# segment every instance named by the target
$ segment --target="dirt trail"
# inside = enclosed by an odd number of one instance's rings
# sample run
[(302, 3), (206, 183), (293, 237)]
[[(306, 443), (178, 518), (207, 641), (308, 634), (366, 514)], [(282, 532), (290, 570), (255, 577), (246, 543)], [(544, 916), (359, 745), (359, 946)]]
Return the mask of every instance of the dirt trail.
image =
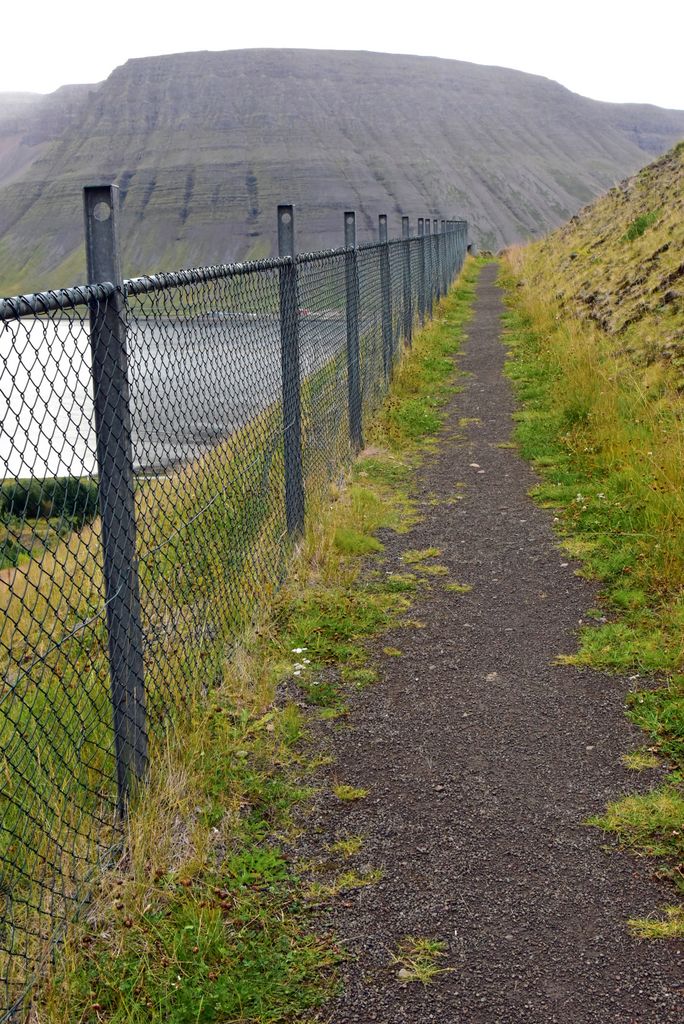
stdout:
[[(386, 568), (393, 569), (404, 548), (440, 547), (450, 580), (473, 586), (467, 594), (448, 592), (436, 576), (410, 614), (426, 623), (425, 629), (399, 629), (379, 642), (376, 660), (383, 679), (353, 700), (348, 728), (332, 732), (336, 779), (371, 790), (367, 799), (349, 805), (325, 801), (317, 823), (321, 847), (341, 834), (362, 834), (366, 840), (356, 862), (384, 869), (383, 881), (335, 899), (326, 918), (354, 955), (345, 967), (345, 992), (321, 1018), (333, 1022), (531, 1024), (665, 1024), (682, 1021), (682, 944), (640, 942), (628, 936), (626, 918), (647, 915), (673, 895), (652, 878), (652, 864), (605, 849), (605, 835), (581, 823), (623, 792), (654, 783), (655, 773), (637, 778), (620, 764), (621, 753), (644, 741), (623, 716), (627, 679), (554, 664), (555, 655), (576, 649), (577, 624), (596, 599), (593, 587), (573, 574), (573, 564), (558, 549), (549, 512), (536, 508), (527, 494), (535, 476), (514, 450), (497, 447), (511, 436), (512, 392), (501, 372), (505, 354), (500, 339), (501, 296), (492, 265), (483, 271), (461, 368), (472, 375), (452, 403), (439, 452), (426, 463), (417, 486), (425, 518), (408, 536), (388, 538)], [(450, 971), (429, 986), (401, 985), (389, 956), (406, 934), (446, 940)], [(462, 501), (436, 504), (433, 498), (452, 499), (458, 482), (466, 484)], [(384, 656), (383, 646), (396, 645), (403, 657)], [(478, 420), (459, 427), (462, 417)]]

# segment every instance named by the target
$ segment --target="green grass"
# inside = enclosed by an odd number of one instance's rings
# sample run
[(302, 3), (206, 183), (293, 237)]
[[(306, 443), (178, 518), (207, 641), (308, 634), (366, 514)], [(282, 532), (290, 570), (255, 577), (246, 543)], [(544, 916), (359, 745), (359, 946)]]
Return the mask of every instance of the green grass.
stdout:
[(440, 564), (416, 564), (416, 570), (421, 573), (427, 576), (443, 576), (448, 575), (449, 571), (448, 567)]
[(633, 241), (642, 236), (649, 227), (656, 223), (660, 216), (661, 210), (655, 210), (640, 215), (629, 224), (624, 236), (624, 241)]
[[(558, 660), (635, 676), (654, 674), (662, 686), (633, 693), (628, 700), (628, 715), (650, 735), (648, 764), (631, 754), (633, 767), (652, 767), (655, 757), (670, 773), (666, 783), (644, 796), (624, 798), (592, 821), (635, 851), (661, 859), (664, 871), (675, 881), (682, 878), (684, 855), (682, 776), (684, 764), (684, 595), (681, 584), (684, 574), (684, 405), (678, 388), (659, 371), (656, 388), (622, 357), (597, 328), (560, 314), (552, 294), (560, 285), (557, 275), (528, 277), (524, 257), (505, 278), (509, 286), (506, 340), (510, 349), (508, 371), (523, 406), (517, 417), (516, 439), (523, 455), (533, 463), (543, 480), (532, 492), (539, 504), (554, 511), (564, 549), (582, 562), (582, 574), (601, 583), (602, 609), (591, 611), (592, 624), (581, 629), (578, 651)], [(529, 286), (515, 289), (516, 278)]]
[[(32, 958), (40, 959), (51, 930), (72, 914), (94, 865), (105, 862), (122, 836), (113, 813), (115, 786), (99, 518), (88, 524), (82, 515), (77, 525), (37, 548), (11, 581), (0, 580), (0, 668), (13, 685), (0, 706), (0, 740), (3, 752), (2, 830), (0, 834), (1, 904), (17, 935), (24, 935), (27, 960), (0, 952), (0, 974), (9, 979), (11, 990), (20, 988)], [(197, 461), (163, 477), (140, 481), (136, 488), (142, 617), (148, 643), (146, 685), (151, 754), (154, 759), (164, 738), (164, 717), (188, 706), (198, 688), (215, 686), (221, 679), (226, 649), (249, 618), (257, 600), (272, 593), (282, 570), (283, 552), (275, 541), (281, 515), (269, 496), (281, 481), (277, 452), (263, 450), (263, 433), (272, 434), (277, 412), (269, 409), (238, 436)], [(83, 500), (80, 511), (88, 512), (92, 488), (84, 490), (80, 481), (55, 481), (50, 503)], [(236, 600), (235, 579), (246, 579)]]
[(340, 527), (336, 532), (335, 537), (335, 544), (339, 551), (345, 554), (351, 554), (368, 555), (382, 551), (385, 547), (376, 537), (369, 536), (351, 528), (344, 528)]
[[(670, 411), (660, 404), (648, 408), (636, 384), (632, 393), (628, 376), (620, 376), (617, 392), (607, 397), (597, 370), (589, 379), (571, 381), (558, 358), (559, 350), (545, 351), (528, 315), (516, 308), (507, 318), (508, 340), (514, 354), (508, 371), (524, 404), (516, 432), (523, 454), (535, 464), (544, 481), (532, 492), (539, 503), (560, 513), (559, 529), (567, 550), (582, 558), (586, 575), (602, 582), (606, 601), (622, 614), (614, 621), (584, 631), (579, 658), (591, 664), (617, 669), (676, 670), (684, 655), (680, 629), (684, 618), (678, 583), (680, 566), (684, 565), (679, 523), (684, 523), (684, 503), (671, 481), (665, 494), (667, 459), (661, 463), (662, 477), (643, 463), (655, 461), (653, 452), (671, 447)], [(593, 392), (584, 398), (592, 403), (587, 421), (567, 413), (576, 409), (572, 387), (586, 387)]]
[(348, 836), (336, 840), (329, 848), (330, 852), (335, 855), (340, 855), (345, 859), (349, 859), (359, 853), (363, 844), (363, 837), (359, 836)]
[(306, 894), (307, 901), (318, 904), (326, 902), (344, 893), (376, 884), (382, 879), (383, 875), (382, 871), (378, 869), (370, 869), (362, 873), (352, 870), (345, 871), (335, 877), (329, 882), (312, 881), (309, 885)]
[(388, 575), (381, 585), (394, 593), (414, 593), (417, 589), (419, 585), (419, 581), (415, 574), (407, 573), (393, 573)]
[(622, 756), (622, 760), (626, 767), (634, 771), (639, 772), (658, 768), (660, 765), (660, 761), (654, 752), (644, 748), (640, 748), (629, 752)]
[(398, 978), (402, 984), (409, 984), (413, 982), (418, 982), (424, 986), (432, 983), (440, 975), (453, 972), (455, 968), (445, 968), (439, 964), (447, 955), (445, 941), (419, 937), (407, 936), (400, 943), (396, 954), (392, 954), (392, 963), (399, 965)]
[(430, 547), (425, 549), (410, 549), (403, 552), (401, 558), (404, 563), (408, 565), (418, 565), (425, 560), (439, 556), (442, 553), (440, 548)]
[(340, 677), (345, 684), (356, 689), (363, 689), (371, 685), (377, 681), (378, 677), (376, 670), (367, 667), (355, 668), (347, 666), (343, 666), (340, 670)]
[(684, 765), (684, 676), (675, 673), (670, 679), (667, 685), (656, 689), (637, 691), (631, 694), (628, 699), (628, 713), (633, 722), (649, 733), (652, 741), (661, 755), (681, 770)]
[(637, 938), (650, 939), (673, 939), (680, 938), (684, 932), (684, 908), (680, 906), (668, 906), (663, 909), (664, 916), (659, 918), (635, 919), (629, 919), (628, 925), (632, 934)]
[(86, 969), (77, 969), (69, 980), (69, 1001), (85, 1007), (78, 1019), (152, 1022), (173, 1021), (179, 1024), (233, 1020), (276, 1021), (320, 1004), (322, 992), (321, 970), (333, 964), (338, 957), (333, 948), (297, 925), (291, 909), (291, 882), (287, 865), (281, 856), (247, 848), (225, 862), (220, 876), (207, 877), (184, 887), (183, 899), (174, 899), (173, 887), (169, 889), (167, 906), (156, 904), (152, 910), (128, 919), (127, 936), (119, 955), (113, 958), (106, 944), (94, 940), (89, 947)]
[[(676, 785), (668, 785), (648, 793), (627, 797), (609, 805), (604, 815), (600, 815), (589, 819), (591, 823), (617, 835), (622, 843), (646, 855), (674, 860), (681, 854), (684, 817), (684, 794)], [(684, 877), (681, 877), (681, 888), (684, 893)]]
[(470, 315), (476, 280), (482, 265), (480, 261), (469, 261), (464, 267), (457, 290), (451, 292), (446, 302), (442, 304), (433, 321), (427, 324), (414, 341), (411, 358), (405, 361), (394, 376), (391, 395), (378, 422), (379, 432), (372, 430), (368, 433), (368, 443), (374, 443), (380, 438), (384, 446), (392, 453), (400, 453), (403, 461), (420, 452), (431, 449), (434, 434), (444, 420), (446, 399), (460, 389), (456, 382), (453, 358), (455, 337), (460, 336), (464, 324)]
[(334, 981), (326, 971), (340, 956), (332, 943), (314, 935), (296, 902), (297, 882), (287, 856), (287, 841), (276, 844), (269, 840), (276, 829), (287, 829), (290, 809), (308, 796), (307, 767), (298, 752), (303, 724), (298, 709), (292, 705), (263, 712), (264, 694), (239, 708), (233, 704), (238, 682), (236, 678), (184, 723), (177, 742), (170, 744), (131, 817), (127, 862), (108, 874), (85, 922), (73, 927), (42, 996), (41, 1020), (63, 1021), (215, 1022), (234, 1019), (271, 1021), (319, 1004)]
[(339, 783), (332, 786), (332, 791), (338, 800), (345, 802), (354, 802), (363, 799), (367, 796), (369, 791), (361, 787), (355, 787), (351, 785), (343, 783)]

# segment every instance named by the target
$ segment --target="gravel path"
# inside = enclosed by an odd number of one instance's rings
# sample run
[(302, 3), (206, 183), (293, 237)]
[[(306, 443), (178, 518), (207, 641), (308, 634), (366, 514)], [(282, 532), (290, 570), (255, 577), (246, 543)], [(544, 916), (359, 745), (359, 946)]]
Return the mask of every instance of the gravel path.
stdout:
[[(575, 649), (578, 624), (596, 599), (593, 586), (577, 577), (556, 544), (550, 513), (535, 507), (527, 494), (535, 476), (514, 450), (498, 446), (511, 437), (512, 393), (501, 371), (505, 354), (500, 339), (501, 297), (492, 265), (480, 277), (475, 316), (460, 367), (469, 374), (463, 393), (454, 398), (439, 451), (423, 467), (416, 491), (426, 519), (407, 536), (388, 538), (386, 568), (394, 570), (402, 549), (438, 546), (450, 580), (473, 586), (465, 595), (446, 591), (438, 576), (410, 613), (426, 624), (424, 629), (397, 629), (379, 642), (375, 657), (382, 681), (354, 698), (347, 728), (331, 729), (335, 779), (370, 789), (367, 799), (353, 803), (325, 800), (316, 820), (320, 850), (340, 834), (363, 834), (362, 853), (351, 863), (383, 868), (382, 881), (334, 899), (324, 918), (353, 955), (345, 966), (345, 991), (320, 1019), (332, 1022), (531, 1024), (667, 1024), (682, 1021), (682, 944), (637, 941), (628, 935), (625, 919), (650, 914), (673, 896), (653, 878), (653, 864), (605, 848), (606, 836), (581, 822), (623, 792), (654, 784), (658, 773), (637, 776), (621, 766), (621, 754), (644, 741), (623, 716), (627, 679), (552, 663), (557, 654)], [(450, 971), (428, 986), (401, 984), (389, 956), (406, 934), (445, 940)], [(453, 498), (458, 482), (466, 484), (459, 502), (433, 501)], [(385, 645), (400, 648), (402, 657), (383, 655)]]

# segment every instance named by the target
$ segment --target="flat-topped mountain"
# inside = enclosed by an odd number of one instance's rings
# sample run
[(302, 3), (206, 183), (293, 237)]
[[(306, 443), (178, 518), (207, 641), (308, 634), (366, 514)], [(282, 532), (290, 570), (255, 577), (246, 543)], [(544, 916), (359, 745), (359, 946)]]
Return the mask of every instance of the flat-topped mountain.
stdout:
[(0, 289), (4, 294), (74, 283), (85, 279), (80, 188), (87, 183), (116, 180), (122, 189), (124, 260), (126, 274), (264, 256), (273, 251), (276, 203), (292, 201), (298, 205), (298, 247), (311, 249), (341, 244), (343, 209), (358, 210), (361, 239), (372, 237), (379, 212), (388, 213), (393, 234), (398, 233), (400, 213), (418, 216), (467, 218), (475, 243), (490, 248), (541, 234), (572, 216), (578, 208), (684, 137), (684, 113), (650, 106), (608, 104), (586, 99), (547, 79), (510, 70), (441, 59), (360, 52), (297, 50), (239, 50), (182, 54), (130, 60), (97, 86), (67, 86), (44, 98), (21, 93), (0, 95)]

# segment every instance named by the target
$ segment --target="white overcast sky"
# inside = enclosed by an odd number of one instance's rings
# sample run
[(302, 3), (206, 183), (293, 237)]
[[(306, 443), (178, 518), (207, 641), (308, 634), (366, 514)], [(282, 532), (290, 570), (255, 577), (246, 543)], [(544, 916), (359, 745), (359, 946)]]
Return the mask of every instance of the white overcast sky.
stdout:
[(646, 102), (684, 110), (684, 0), (521, 0), (413, 0), (409, 3), (366, 0), (182, 0), (147, 0), (66, 4), (56, 0), (2, 0), (3, 52), (0, 64), (0, 91), (48, 92), (65, 83), (99, 82), (128, 58), (203, 49), (219, 50), (249, 47), (296, 47), (365, 50), (428, 55), (509, 67), (549, 77), (588, 97), (617, 102)]

